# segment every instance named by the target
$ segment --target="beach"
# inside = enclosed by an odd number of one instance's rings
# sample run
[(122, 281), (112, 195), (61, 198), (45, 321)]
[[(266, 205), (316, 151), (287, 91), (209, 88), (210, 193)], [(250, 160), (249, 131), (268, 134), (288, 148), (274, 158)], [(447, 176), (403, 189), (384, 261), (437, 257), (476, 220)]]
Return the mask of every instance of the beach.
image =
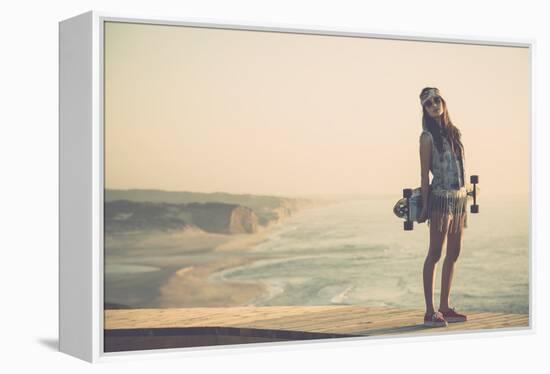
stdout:
[(106, 249), (105, 266), (106, 271), (105, 304), (106, 309), (134, 308), (216, 307), (223, 307), (248, 304), (269, 292), (266, 286), (257, 282), (215, 280), (211, 275), (230, 269), (244, 266), (267, 257), (260, 255), (248, 255), (246, 250), (262, 242), (280, 224), (273, 224), (253, 234), (215, 234), (193, 228), (179, 231), (165, 232), (138, 232), (106, 236), (105, 245)]
[[(419, 309), (425, 308), (421, 272), (428, 245), (428, 229), (425, 224), (415, 225), (414, 231), (403, 231), (401, 221), (390, 211), (395, 198), (372, 197), (367, 199), (353, 200), (305, 209), (255, 234), (216, 234), (193, 229), (172, 232), (138, 233), (108, 236), (106, 243), (106, 273), (105, 292), (106, 308), (178, 308), (201, 307), (350, 305)], [(451, 301), (459, 310), (500, 313), (529, 314), (529, 244), (527, 212), (527, 198), (506, 198), (508, 203), (504, 207), (497, 198), (483, 200), (483, 213), (469, 215), (469, 227), (465, 229), (462, 250), (455, 269)], [(442, 260), (436, 270), (435, 301), (439, 298)]]

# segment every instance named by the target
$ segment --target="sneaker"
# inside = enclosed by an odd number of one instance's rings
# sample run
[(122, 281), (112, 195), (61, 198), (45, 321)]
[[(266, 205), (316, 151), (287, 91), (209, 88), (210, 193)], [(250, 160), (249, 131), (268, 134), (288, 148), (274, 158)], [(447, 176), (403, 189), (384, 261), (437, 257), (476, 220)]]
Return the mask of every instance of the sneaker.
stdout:
[(467, 316), (456, 312), (454, 308), (452, 308), (447, 311), (443, 313), (440, 309), (439, 311), (443, 316), (449, 323), (459, 322), (463, 322), (467, 321)]
[(430, 314), (426, 313), (424, 317), (424, 326), (431, 327), (445, 327), (448, 325), (446, 320), (441, 312), (435, 312), (430, 315)]

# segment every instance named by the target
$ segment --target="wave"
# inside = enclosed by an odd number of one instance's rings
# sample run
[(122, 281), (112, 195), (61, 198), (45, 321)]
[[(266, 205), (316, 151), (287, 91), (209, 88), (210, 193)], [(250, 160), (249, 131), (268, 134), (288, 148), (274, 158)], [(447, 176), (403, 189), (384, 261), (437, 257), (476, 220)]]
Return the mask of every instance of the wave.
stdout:
[(345, 290), (331, 298), (330, 301), (331, 303), (336, 304), (342, 304), (346, 298), (349, 292), (354, 289), (355, 286), (353, 285), (349, 285)]

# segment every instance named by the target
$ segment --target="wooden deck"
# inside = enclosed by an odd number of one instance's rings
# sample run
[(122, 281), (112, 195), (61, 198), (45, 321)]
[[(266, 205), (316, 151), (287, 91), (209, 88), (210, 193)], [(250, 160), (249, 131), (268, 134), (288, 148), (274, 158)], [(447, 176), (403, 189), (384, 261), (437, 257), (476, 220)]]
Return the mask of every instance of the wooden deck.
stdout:
[(464, 311), (468, 317), (468, 322), (450, 324), (446, 327), (438, 328), (427, 328), (422, 325), (424, 311), (420, 310), (379, 307), (347, 306), (277, 306), (271, 307), (186, 308), (162, 309), (136, 309), (106, 310), (104, 322), (105, 334), (105, 352), (128, 350), (182, 347), (276, 341), (333, 338), (340, 337), (409, 334), (475, 330), (488, 330), (502, 328), (528, 328), (530, 317), (526, 314), (508, 314)]

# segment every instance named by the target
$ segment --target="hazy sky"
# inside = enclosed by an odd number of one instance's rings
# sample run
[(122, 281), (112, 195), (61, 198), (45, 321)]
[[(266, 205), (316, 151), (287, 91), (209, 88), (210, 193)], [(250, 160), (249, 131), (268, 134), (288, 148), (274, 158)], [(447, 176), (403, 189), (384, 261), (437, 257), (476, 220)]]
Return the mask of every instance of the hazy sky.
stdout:
[(451, 118), (462, 133), (466, 152), (467, 174), (480, 174), (483, 195), (528, 194), (529, 183), (529, 52), (527, 48), (486, 46), (265, 32), (117, 23), (107, 23), (105, 33), (105, 188), (148, 188), (172, 190), (288, 195), (327, 194), (400, 194), (402, 188), (420, 186), (419, 140), (422, 112), (418, 96), (424, 86), (437, 86), (447, 102)]

